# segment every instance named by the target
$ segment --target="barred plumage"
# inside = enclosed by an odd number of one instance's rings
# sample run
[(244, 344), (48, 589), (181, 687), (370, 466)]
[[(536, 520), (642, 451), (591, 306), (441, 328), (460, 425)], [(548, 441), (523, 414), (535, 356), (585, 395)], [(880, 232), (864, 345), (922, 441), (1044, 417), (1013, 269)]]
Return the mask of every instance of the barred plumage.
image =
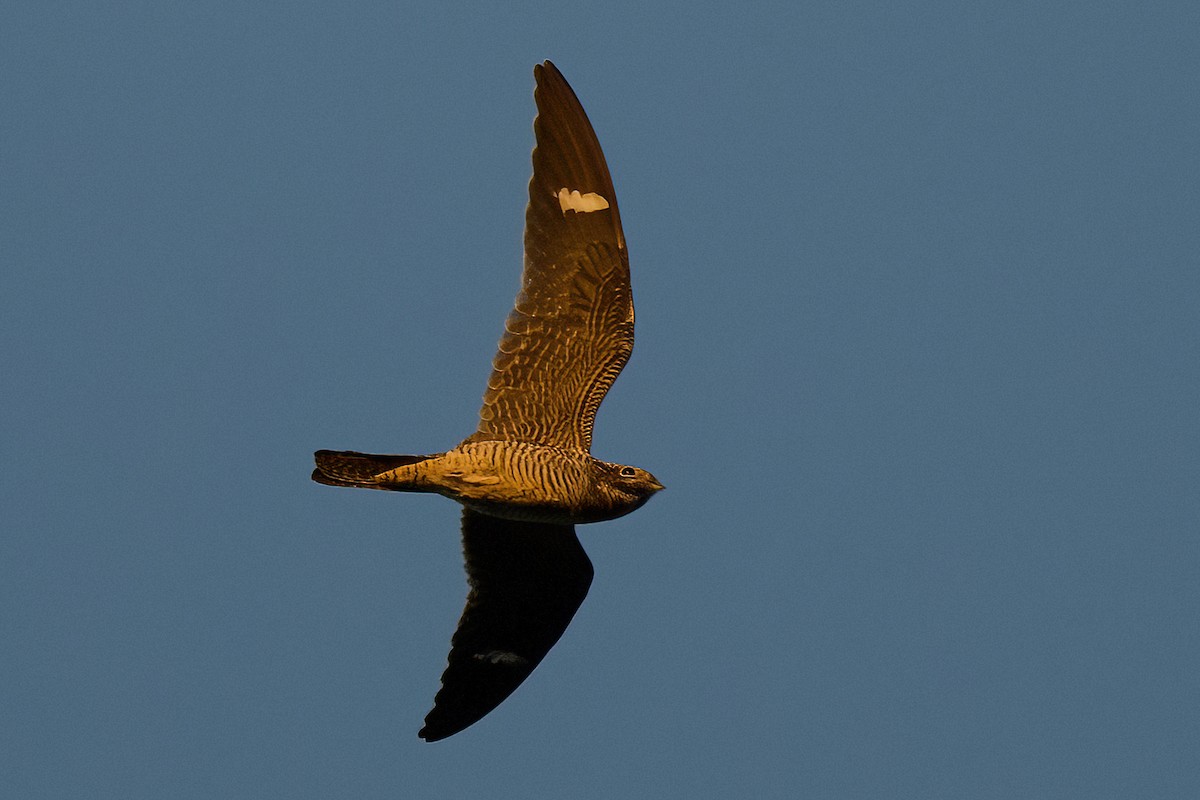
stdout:
[(504, 327), (485, 392), (478, 430), (450, 451), (426, 456), (373, 455), (354, 452), (318, 451), (313, 479), (327, 485), (439, 493), (462, 503), (464, 556), (471, 590), (452, 645), (441, 689), (419, 735), (430, 742), (450, 736), (479, 720), (520, 685), (559, 638), (586, 595), (592, 576), (591, 564), (575, 536), (573, 525), (610, 519), (632, 512), (663, 487), (648, 471), (598, 460), (589, 454), (596, 410), (633, 351), (634, 316), (627, 254), (612, 182), (597, 138), (575, 94), (550, 61), (535, 67), (536, 137), (525, 229), (525, 255), (521, 289)]

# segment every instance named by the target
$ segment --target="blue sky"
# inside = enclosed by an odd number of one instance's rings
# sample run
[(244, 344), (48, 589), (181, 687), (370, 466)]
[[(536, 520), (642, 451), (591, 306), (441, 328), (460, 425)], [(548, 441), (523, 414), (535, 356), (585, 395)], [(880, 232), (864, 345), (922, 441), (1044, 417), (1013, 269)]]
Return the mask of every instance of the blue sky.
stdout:
[[(1200, 494), (1200, 424), (1200, 105), (1200, 13), (1193, 3), (488, 4), (151, 3), (25, 3), (0, 29), (0, 438), (4, 452), (0, 566), (0, 790), (21, 798), (662, 797), (1178, 798), (1200, 796)], [(462, 735), (428, 746), (414, 735), (432, 699), (465, 593), (454, 506), (443, 498), (334, 490), (309, 482), (313, 449), (437, 452), (473, 431), (490, 359), (517, 286), (533, 112), (532, 65), (552, 58), (582, 98), (609, 158), (630, 249), (638, 314), (638, 348), (597, 418), (595, 454), (652, 470), (669, 488), (633, 516), (580, 530), (597, 572), (590, 596), (561, 642), (511, 700)]]

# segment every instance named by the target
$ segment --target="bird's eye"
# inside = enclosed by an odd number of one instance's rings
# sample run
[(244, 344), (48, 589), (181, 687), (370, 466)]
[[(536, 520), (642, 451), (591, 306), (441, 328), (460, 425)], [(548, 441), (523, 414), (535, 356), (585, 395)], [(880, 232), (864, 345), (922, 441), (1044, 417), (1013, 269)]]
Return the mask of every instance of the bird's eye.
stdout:
[(620, 475), (623, 477), (636, 477), (636, 470), (632, 467), (627, 467), (620, 468)]

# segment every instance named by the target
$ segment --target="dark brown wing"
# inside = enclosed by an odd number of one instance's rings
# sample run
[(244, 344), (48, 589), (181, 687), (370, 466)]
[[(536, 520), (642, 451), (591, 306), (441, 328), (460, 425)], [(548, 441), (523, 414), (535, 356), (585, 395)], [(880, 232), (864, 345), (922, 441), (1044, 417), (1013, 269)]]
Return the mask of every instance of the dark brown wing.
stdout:
[(594, 571), (571, 526), (509, 521), (464, 510), (462, 527), (465, 562), (471, 588), (452, 643), (442, 685), (418, 735), (429, 742), (452, 736), (482, 718), (512, 693), (536, 667), (562, 635), (588, 592)]
[(613, 186), (600, 145), (580, 103), (559, 71), (549, 61), (535, 67), (537, 116), (534, 124), (536, 141), (524, 239), (525, 256), (521, 288), (499, 344), (474, 440), (512, 440), (589, 450), (594, 417), (603, 398), (631, 354), (634, 336), (634, 318), (628, 261)]

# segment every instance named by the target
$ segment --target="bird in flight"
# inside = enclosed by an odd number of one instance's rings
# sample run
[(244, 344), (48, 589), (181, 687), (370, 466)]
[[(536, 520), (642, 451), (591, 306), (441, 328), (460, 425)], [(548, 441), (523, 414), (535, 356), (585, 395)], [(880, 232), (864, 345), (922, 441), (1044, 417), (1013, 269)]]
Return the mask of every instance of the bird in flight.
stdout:
[(478, 429), (450, 451), (427, 455), (378, 455), (347, 451), (317, 451), (312, 479), (326, 485), (441, 494), (462, 504), (462, 541), (470, 593), (452, 640), (441, 687), (418, 735), (429, 742), (456, 734), (488, 714), (526, 679), (564, 632), (589, 590), (594, 570), (575, 533), (574, 525), (618, 518), (638, 508), (663, 487), (653, 475), (639, 468), (600, 460), (590, 454), (593, 423), (599, 405), (630, 356), (634, 339), (634, 317), (627, 252), (612, 182), (599, 142), (577, 97), (556, 67), (549, 61), (535, 67), (535, 144), (524, 235), (524, 269), (514, 308), (506, 320), (484, 396)]

